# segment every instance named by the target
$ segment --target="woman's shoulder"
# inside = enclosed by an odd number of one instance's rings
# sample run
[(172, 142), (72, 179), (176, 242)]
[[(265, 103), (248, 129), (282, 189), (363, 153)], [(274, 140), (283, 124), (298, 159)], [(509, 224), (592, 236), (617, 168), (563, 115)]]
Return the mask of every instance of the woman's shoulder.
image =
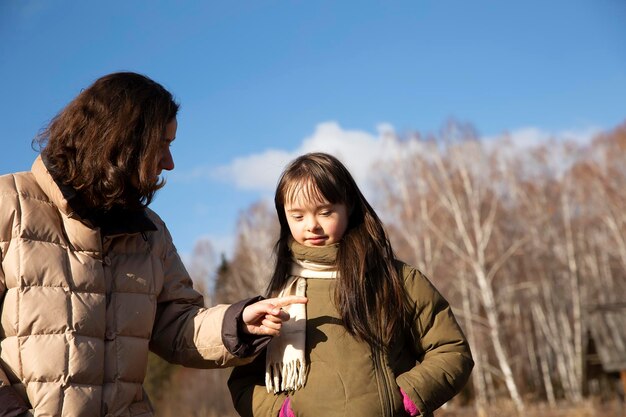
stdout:
[(27, 197), (31, 194), (35, 194), (42, 199), (46, 197), (45, 196), (38, 185), (32, 173), (24, 171), (26, 172), (19, 172), (0, 175), (0, 193), (3, 196), (16, 196), (19, 194), (23, 194)]
[(14, 212), (25, 205), (33, 205), (36, 207), (28, 210), (40, 215), (41, 207), (51, 206), (53, 205), (48, 197), (38, 184), (32, 173), (28, 172), (18, 172), (0, 176), (0, 205), (2, 213), (12, 218)]

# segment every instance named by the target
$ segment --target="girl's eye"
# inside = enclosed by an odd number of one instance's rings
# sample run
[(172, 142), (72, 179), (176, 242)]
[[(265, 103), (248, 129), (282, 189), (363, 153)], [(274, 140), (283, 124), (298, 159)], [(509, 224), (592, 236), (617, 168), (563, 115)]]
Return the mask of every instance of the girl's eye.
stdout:
[(296, 220), (300, 220), (304, 217), (301, 215), (292, 215), (291, 217)]
[(331, 215), (332, 212), (328, 210), (327, 210), (320, 212), (320, 215), (324, 216), (328, 216)]

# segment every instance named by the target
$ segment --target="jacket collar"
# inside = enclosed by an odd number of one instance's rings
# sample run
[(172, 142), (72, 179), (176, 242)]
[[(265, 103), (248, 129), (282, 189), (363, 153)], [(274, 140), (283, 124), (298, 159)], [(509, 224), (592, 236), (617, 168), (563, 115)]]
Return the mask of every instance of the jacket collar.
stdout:
[(116, 207), (108, 211), (89, 209), (84, 203), (79, 193), (73, 187), (58, 182), (51, 174), (47, 168), (44, 160), (40, 154), (34, 162), (31, 170), (40, 187), (60, 211), (68, 217), (82, 222), (92, 227), (99, 227), (102, 235), (113, 235), (118, 234), (141, 233), (148, 231), (156, 231), (157, 227), (148, 217), (145, 209), (139, 210), (132, 210)]
[(70, 218), (75, 218), (76, 216), (63, 193), (54, 180), (48, 171), (43, 162), (41, 155), (34, 160), (31, 170), (39, 186), (57, 208), (65, 215)]

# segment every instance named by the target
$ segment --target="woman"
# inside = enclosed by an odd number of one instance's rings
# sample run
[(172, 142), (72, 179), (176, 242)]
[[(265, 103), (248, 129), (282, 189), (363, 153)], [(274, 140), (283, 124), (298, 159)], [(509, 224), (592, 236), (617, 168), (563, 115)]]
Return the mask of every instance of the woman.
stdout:
[(176, 135), (178, 105), (166, 89), (143, 75), (128, 72), (105, 75), (81, 93), (55, 117), (38, 139), (43, 149), (30, 171), (0, 176), (0, 296), (2, 321), (0, 325), (0, 416), (34, 415), (75, 416), (153, 416), (153, 411), (142, 387), (149, 349), (171, 362), (202, 368), (229, 366), (241, 362), (237, 357), (255, 355), (280, 330), (281, 322), (289, 317), (279, 307), (307, 300), (302, 297), (267, 300), (255, 299), (204, 309), (202, 295), (195, 291), (163, 221), (147, 207), (164, 183), (159, 173), (175, 168), (170, 147)]

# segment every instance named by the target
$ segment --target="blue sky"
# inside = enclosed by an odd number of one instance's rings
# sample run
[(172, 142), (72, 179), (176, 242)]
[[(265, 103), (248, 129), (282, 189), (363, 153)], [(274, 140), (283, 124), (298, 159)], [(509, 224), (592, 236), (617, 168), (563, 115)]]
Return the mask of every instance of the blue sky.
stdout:
[(313, 149), (331, 150), (344, 155), (351, 170), (365, 170), (357, 164), (373, 155), (385, 130), (435, 132), (450, 117), (473, 123), (483, 137), (495, 137), (507, 131), (532, 141), (564, 133), (582, 137), (599, 130), (609, 129), (626, 120), (626, 4), (623, 0), (421, 1), (177, 1), (110, 0), (106, 2), (26, 0), (1, 0), (0, 5), (0, 113), (2, 120), (0, 174), (29, 169), (36, 154), (29, 146), (34, 135), (84, 87), (108, 72), (128, 70), (144, 73), (167, 87), (182, 104), (177, 139), (173, 147), (176, 166), (152, 206), (166, 221), (182, 254), (189, 253), (198, 237), (211, 237), (219, 251), (230, 246), (238, 214), (254, 201), (270, 194), (283, 165), (296, 154)]

